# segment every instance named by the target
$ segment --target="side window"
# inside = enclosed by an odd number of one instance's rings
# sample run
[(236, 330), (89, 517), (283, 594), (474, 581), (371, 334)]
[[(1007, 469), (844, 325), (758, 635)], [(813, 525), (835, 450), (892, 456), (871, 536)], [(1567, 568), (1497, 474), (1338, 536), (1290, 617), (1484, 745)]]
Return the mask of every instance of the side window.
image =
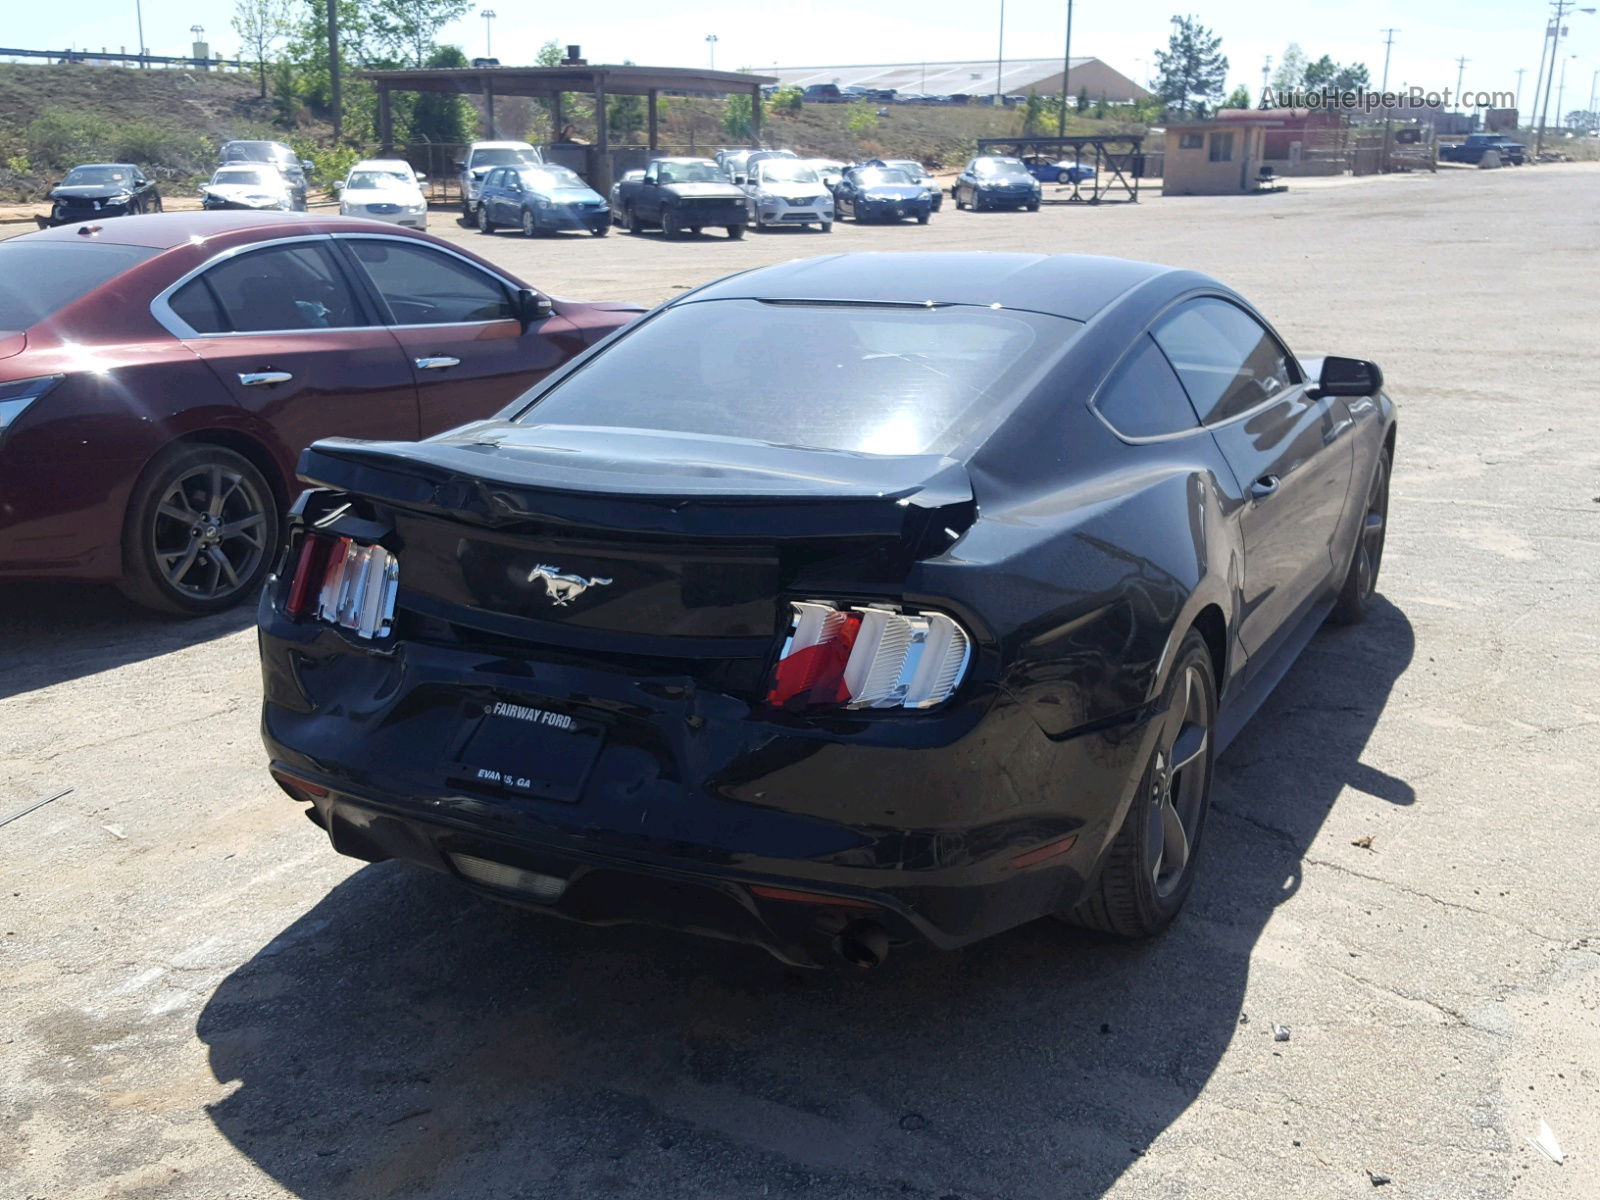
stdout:
[(426, 246), (388, 239), (352, 238), (346, 240), (391, 311), (397, 325), (471, 323), (513, 319), (516, 312), (510, 292), (499, 280), (464, 261)]
[(651, 182), (657, 182), (659, 175), (659, 164), (655, 162), (651, 162), (646, 170), (644, 178)]
[(175, 292), (168, 303), (174, 312), (198, 333), (283, 331), (362, 326), (368, 323), (325, 246), (297, 242), (243, 253), (218, 263)]
[(1164, 355), (1148, 335), (1141, 335), (1131, 354), (1125, 358), (1095, 397), (1094, 406), (1111, 426), (1121, 435), (1132, 438), (1167, 435), (1198, 427), (1196, 415), (1183, 388)]
[(1203, 424), (1214, 424), (1244, 413), (1299, 381), (1299, 372), (1285, 349), (1258, 321), (1237, 306), (1219, 299), (1203, 298), (1187, 302), (1163, 318), (1151, 332), (1174, 368)]

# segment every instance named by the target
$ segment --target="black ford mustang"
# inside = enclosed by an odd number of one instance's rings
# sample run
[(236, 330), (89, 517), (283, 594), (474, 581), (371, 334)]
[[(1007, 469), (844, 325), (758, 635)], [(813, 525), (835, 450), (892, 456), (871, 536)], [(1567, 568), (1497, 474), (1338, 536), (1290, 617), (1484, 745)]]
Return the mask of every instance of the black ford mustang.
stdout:
[(274, 775), (349, 856), (419, 862), (495, 896), (587, 922), (641, 921), (758, 943), (788, 962), (876, 964), (898, 942), (953, 947), (1049, 913), (1131, 937), (1160, 931), (1188, 894), (1204, 830), (1213, 760), (1326, 617), (1355, 622), (1369, 609), (1381, 557), (1396, 420), (1376, 366), (1355, 359), (1298, 359), (1241, 297), (1203, 275), (1118, 259), (989, 254), (863, 254), (800, 261), (731, 277), (680, 297), (596, 347), (494, 419), (415, 444), (322, 440), (305, 453), (290, 546), (261, 603), (265, 736)]

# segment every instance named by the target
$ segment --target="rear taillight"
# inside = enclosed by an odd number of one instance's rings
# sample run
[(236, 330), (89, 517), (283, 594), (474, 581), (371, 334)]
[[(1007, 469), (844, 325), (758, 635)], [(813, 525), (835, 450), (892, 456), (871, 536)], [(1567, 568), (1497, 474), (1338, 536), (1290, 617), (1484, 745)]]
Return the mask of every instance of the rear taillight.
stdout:
[(893, 709), (921, 709), (934, 707), (949, 698), (962, 681), (970, 656), (970, 635), (952, 618), (939, 612), (905, 612), (877, 606), (843, 608), (821, 601), (792, 602), (792, 624), (773, 675), (767, 702), (790, 710), (826, 707)]
[(324, 622), (346, 628), (365, 638), (383, 638), (391, 634), (398, 584), (398, 563), (394, 556), (381, 546), (362, 544), (351, 539), (309, 534), (302, 541), (284, 607), (286, 614), (297, 619), (313, 615)]

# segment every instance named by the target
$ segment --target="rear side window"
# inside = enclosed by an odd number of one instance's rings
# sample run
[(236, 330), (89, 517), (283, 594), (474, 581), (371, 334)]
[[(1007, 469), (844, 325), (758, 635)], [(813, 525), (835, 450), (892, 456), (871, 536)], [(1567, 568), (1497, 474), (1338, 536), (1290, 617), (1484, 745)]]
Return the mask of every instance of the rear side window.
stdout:
[(1299, 381), (1299, 373), (1287, 351), (1257, 320), (1235, 305), (1219, 299), (1203, 298), (1184, 303), (1156, 324), (1151, 332), (1179, 377), (1203, 424), (1214, 424), (1247, 412)]
[(513, 319), (516, 311), (509, 290), (497, 279), (460, 259), (425, 246), (388, 239), (353, 238), (346, 241), (391, 310), (397, 325), (473, 323)]
[(31, 242), (24, 237), (0, 243), (0, 330), (24, 331), (122, 273), (153, 256), (157, 249), (86, 241), (63, 242), (50, 240)]
[(309, 243), (296, 243), (257, 250), (231, 257), (210, 268), (174, 293), (168, 307), (197, 333), (258, 332), (344, 328), (369, 324), (325, 246)]
[(1132, 438), (1157, 437), (1196, 428), (1198, 423), (1195, 412), (1178, 378), (1162, 352), (1148, 335), (1141, 335), (1132, 353), (1125, 358), (1095, 397), (1094, 406), (1111, 426), (1121, 435)]

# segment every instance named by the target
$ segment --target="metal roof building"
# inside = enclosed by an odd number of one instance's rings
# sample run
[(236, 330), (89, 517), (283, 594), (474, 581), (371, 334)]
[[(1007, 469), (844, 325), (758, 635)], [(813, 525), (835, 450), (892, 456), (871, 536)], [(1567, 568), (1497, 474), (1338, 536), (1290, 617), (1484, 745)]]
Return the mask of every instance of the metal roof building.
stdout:
[[(818, 66), (771, 67), (765, 72), (778, 78), (783, 86), (804, 87), (819, 83), (940, 95), (993, 95), (996, 91), (997, 63), (992, 58), (953, 62)], [(1149, 96), (1146, 89), (1094, 57), (1072, 57), (1068, 87), (1074, 96), (1086, 88), (1092, 102), (1103, 96), (1109, 103), (1129, 103)], [(1062, 60), (1058, 58), (1005, 59), (999, 66), (1000, 95), (1024, 95), (1031, 90), (1044, 97), (1061, 94)]]

